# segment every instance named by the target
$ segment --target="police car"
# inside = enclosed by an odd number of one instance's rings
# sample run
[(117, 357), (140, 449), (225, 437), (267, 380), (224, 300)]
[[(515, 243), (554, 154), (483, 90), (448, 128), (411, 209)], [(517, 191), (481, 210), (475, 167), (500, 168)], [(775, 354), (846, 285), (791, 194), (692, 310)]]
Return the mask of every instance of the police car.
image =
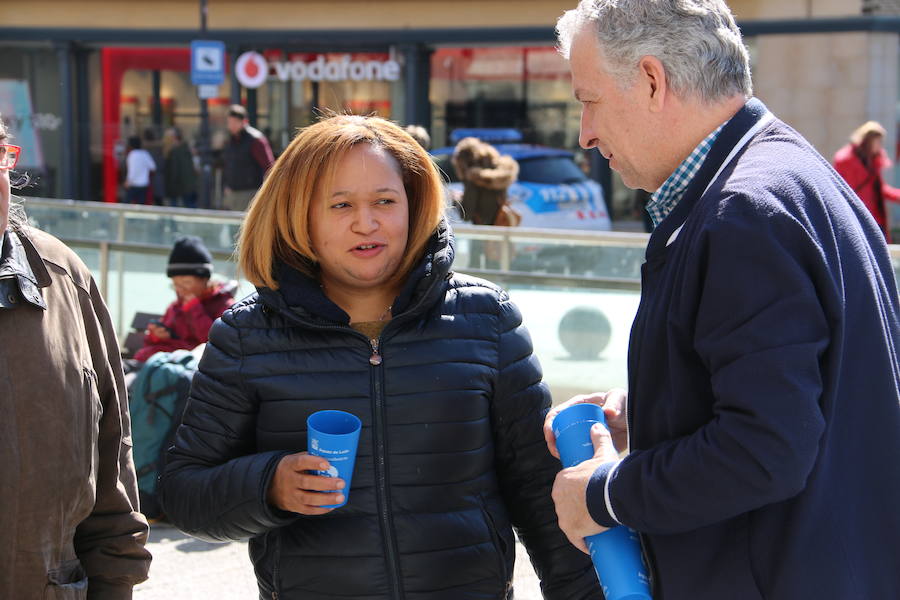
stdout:
[[(465, 137), (476, 137), (493, 145), (502, 154), (509, 155), (517, 161), (520, 169), (518, 179), (508, 190), (509, 205), (522, 216), (521, 227), (600, 230), (607, 231), (611, 229), (611, 223), (601, 186), (595, 181), (586, 176), (574, 161), (574, 153), (566, 150), (521, 143), (521, 133), (514, 129), (457, 129), (451, 132), (450, 141), (454, 144)], [(450, 146), (430, 151), (436, 163), (448, 177), (451, 194), (454, 198), (461, 198), (463, 185), (458, 179), (451, 161), (454, 146)], [(461, 221), (459, 213), (455, 212), (450, 218)]]

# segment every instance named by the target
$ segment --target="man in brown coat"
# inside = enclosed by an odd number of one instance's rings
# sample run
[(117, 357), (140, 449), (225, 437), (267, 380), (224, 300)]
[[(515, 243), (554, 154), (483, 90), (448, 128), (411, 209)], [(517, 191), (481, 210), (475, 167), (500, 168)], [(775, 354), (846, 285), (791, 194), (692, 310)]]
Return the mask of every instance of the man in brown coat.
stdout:
[(129, 413), (117, 343), (109, 315), (88, 269), (70, 249), (51, 236), (27, 226), (17, 207), (10, 213), (10, 173), (19, 150), (10, 144), (0, 119), (0, 598), (20, 600), (64, 599), (124, 600), (132, 597), (132, 586), (146, 579), (151, 556), (144, 547), (149, 529), (145, 518), (138, 512), (137, 489), (131, 449)]

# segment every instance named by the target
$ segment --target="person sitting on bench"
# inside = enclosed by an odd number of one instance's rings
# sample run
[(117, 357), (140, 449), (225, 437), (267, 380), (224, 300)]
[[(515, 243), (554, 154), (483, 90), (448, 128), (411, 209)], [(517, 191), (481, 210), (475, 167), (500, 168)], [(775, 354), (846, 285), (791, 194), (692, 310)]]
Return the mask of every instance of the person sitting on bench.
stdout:
[(168, 261), (167, 276), (171, 278), (177, 297), (169, 306), (161, 320), (150, 322), (147, 327), (143, 347), (135, 353), (134, 360), (143, 362), (157, 352), (169, 352), (179, 349), (192, 349), (207, 341), (209, 330), (215, 320), (234, 303), (233, 286), (220, 282), (210, 281), (213, 269), (211, 254), (198, 237), (184, 236), (176, 240)]

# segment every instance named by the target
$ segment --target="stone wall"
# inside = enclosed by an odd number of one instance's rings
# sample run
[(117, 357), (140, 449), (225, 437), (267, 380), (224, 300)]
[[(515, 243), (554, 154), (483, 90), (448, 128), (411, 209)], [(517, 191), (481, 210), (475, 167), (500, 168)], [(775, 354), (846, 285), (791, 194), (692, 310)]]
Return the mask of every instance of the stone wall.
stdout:
[(853, 16), (858, 16), (862, 13), (863, 2), (896, 2), (900, 0), (725, 0), (738, 20), (815, 18)]
[(846, 143), (850, 132), (867, 120), (878, 120), (888, 131), (887, 149), (893, 148), (896, 141), (896, 108), (898, 97), (898, 35), (893, 33), (866, 32), (850, 33), (775, 35), (759, 36), (751, 41), (754, 51), (754, 78), (755, 92), (777, 115), (797, 129), (829, 160), (837, 149)]
[(863, 14), (884, 15), (895, 15), (900, 14), (900, 0), (863, 0)]

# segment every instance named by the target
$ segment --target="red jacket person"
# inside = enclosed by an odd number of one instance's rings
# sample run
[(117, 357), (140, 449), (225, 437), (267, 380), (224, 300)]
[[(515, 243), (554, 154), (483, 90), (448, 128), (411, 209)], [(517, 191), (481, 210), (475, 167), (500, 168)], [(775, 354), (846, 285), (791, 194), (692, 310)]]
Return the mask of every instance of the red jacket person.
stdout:
[(192, 349), (208, 340), (208, 333), (214, 321), (235, 302), (230, 286), (224, 283), (211, 281), (213, 265), (211, 255), (198, 237), (186, 236), (177, 240), (170, 255), (167, 274), (172, 280), (178, 298), (170, 304), (160, 322), (151, 322), (148, 327), (143, 348), (137, 351), (133, 359), (143, 362), (157, 352), (169, 352), (179, 349)]

